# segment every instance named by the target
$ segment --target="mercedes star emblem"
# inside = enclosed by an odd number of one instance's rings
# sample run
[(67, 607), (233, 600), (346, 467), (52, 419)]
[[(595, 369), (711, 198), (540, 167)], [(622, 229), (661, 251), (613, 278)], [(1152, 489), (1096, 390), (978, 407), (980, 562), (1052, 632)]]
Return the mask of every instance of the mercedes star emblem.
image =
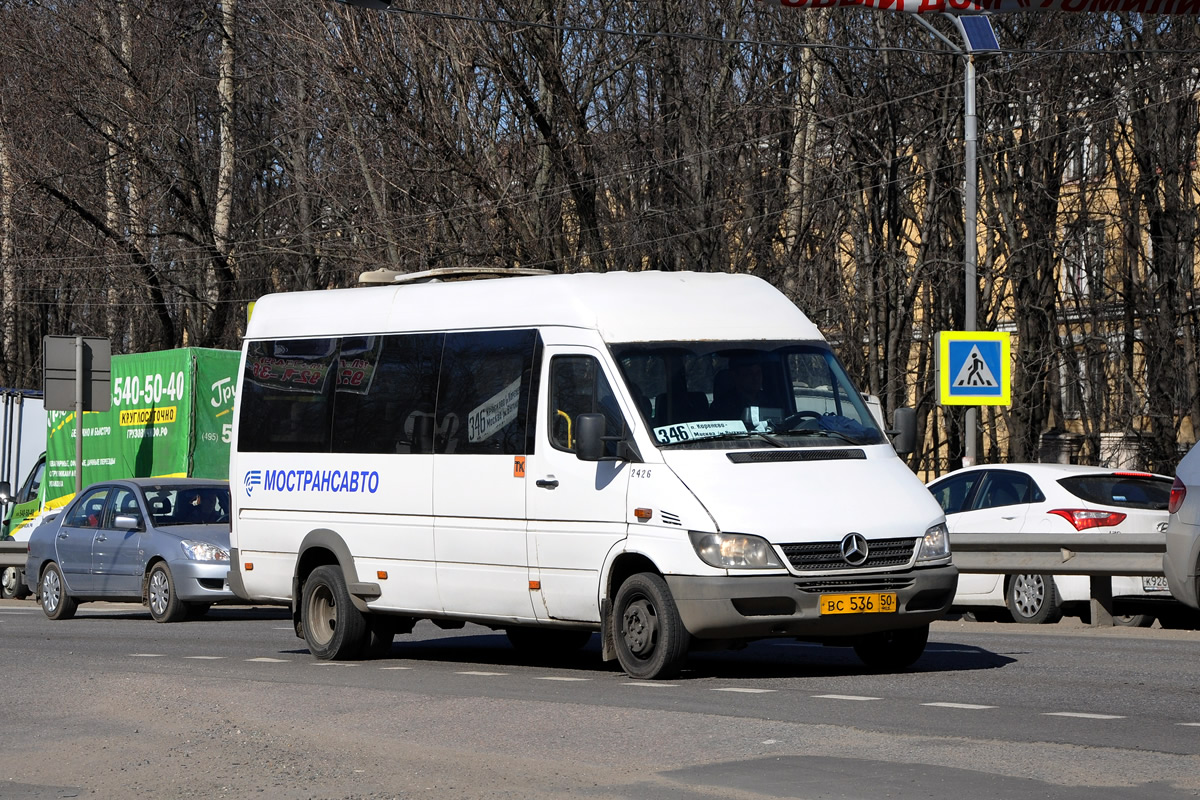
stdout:
[(866, 562), (869, 550), (868, 542), (862, 534), (855, 532), (846, 535), (841, 541), (840, 552), (845, 562), (852, 566), (861, 566)]

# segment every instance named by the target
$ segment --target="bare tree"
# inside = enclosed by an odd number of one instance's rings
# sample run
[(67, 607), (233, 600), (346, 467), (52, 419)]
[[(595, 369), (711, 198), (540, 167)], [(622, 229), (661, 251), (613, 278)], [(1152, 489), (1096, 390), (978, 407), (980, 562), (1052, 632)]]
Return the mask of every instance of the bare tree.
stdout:
[(9, 153), (7, 130), (3, 113), (0, 111), (0, 277), (0, 351), (7, 357), (0, 361), (0, 385), (9, 386), (12, 381), (12, 367), (17, 344), (17, 323), (16, 308), (18, 293), (14, 209), (13, 198), (16, 192), (16, 184)]
[[(934, 473), (957, 463), (963, 452), (962, 414), (934, 406), (934, 334), (963, 324), (961, 62), (903, 16), (851, 10), (801, 12), (744, 0), (639, 0), (591, 5), (552, 0), (461, 0), (382, 13), (334, 4), (249, 0), (101, 0), (83, 5), (0, 0), (0, 379), (32, 383), (44, 332), (108, 334), (121, 352), (192, 344), (231, 347), (240, 341), (246, 304), (266, 292), (349, 286), (363, 270), (471, 265), (540, 267), (552, 270), (677, 269), (750, 272), (774, 283), (810, 315), (886, 411), (915, 404), (929, 446), (910, 463)], [(984, 459), (1035, 458), (1043, 434), (1068, 429), (1082, 432), (1081, 458), (1097, 458), (1105, 435), (1146, 433), (1146, 462), (1167, 470), (1176, 456), (1175, 442), (1200, 425), (1196, 285), (1196, 80), (1178, 52), (1196, 41), (1196, 20), (1178, 17), (1147, 25), (1115, 15), (1041, 14), (994, 16), (1006, 53), (980, 63), (980, 327), (1011, 326), (1017, 333), (1014, 407), (987, 413)], [(1101, 172), (1079, 172), (1091, 150), (1104, 155)]]

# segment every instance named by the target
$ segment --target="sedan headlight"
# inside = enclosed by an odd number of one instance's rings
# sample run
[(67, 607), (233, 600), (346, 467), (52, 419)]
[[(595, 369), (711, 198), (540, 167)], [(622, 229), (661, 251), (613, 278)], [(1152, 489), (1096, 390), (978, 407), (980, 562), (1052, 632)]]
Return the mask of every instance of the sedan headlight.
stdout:
[(769, 542), (761, 537), (743, 534), (721, 533), (710, 533), (691, 531), (689, 535), (697, 554), (705, 563), (718, 568), (747, 569), (781, 568), (782, 565)]
[(950, 556), (951, 552), (948, 529), (944, 523), (939, 523), (926, 531), (922, 541), (917, 561), (930, 561), (944, 559)]
[(229, 554), (226, 550), (207, 542), (184, 540), (180, 543), (186, 557), (193, 560), (206, 561), (229, 561)]

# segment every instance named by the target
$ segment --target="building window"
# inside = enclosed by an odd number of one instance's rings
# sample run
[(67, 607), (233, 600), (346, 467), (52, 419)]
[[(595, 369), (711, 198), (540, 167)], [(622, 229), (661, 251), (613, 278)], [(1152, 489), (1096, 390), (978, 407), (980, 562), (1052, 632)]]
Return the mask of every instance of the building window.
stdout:
[(1073, 351), (1060, 362), (1060, 379), (1062, 407), (1064, 418), (1077, 419), (1085, 415), (1094, 416), (1102, 410), (1096, 404), (1101, 403), (1107, 391), (1105, 366), (1106, 358), (1104, 352), (1093, 352)]
[(1103, 141), (1099, 140), (1087, 128), (1078, 131), (1068, 144), (1063, 173), (1063, 177), (1066, 182), (1099, 178), (1105, 175), (1106, 163)]
[(1067, 297), (1077, 301), (1102, 297), (1105, 266), (1105, 240), (1103, 227), (1095, 223), (1070, 227), (1064, 232), (1062, 246), (1062, 288)]

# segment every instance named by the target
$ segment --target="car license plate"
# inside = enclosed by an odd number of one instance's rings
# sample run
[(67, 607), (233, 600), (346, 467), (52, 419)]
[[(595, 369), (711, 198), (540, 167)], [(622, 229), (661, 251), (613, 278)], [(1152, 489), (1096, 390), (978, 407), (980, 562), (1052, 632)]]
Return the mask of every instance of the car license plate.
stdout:
[(893, 613), (897, 611), (896, 593), (861, 593), (859, 594), (825, 594), (820, 596), (820, 614)]
[(1169, 589), (1165, 576), (1144, 576), (1142, 579), (1143, 590), (1147, 592), (1167, 592)]

